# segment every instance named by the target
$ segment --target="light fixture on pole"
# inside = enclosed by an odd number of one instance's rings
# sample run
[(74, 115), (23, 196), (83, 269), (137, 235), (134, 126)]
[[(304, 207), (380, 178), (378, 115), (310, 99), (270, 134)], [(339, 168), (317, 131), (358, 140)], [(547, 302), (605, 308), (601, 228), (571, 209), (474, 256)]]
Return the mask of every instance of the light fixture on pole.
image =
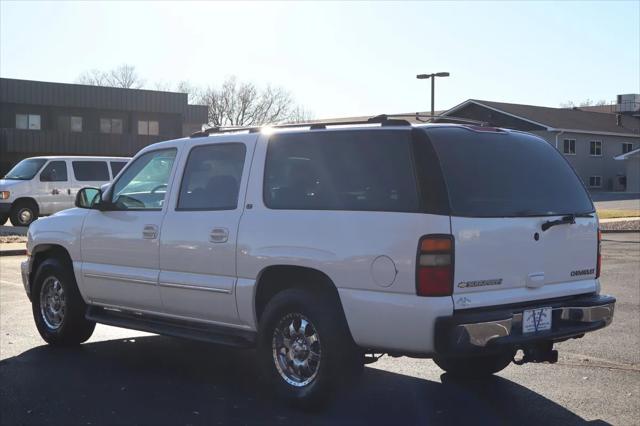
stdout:
[(435, 81), (435, 77), (446, 77), (450, 76), (450, 72), (437, 72), (439, 73), (425, 74), (420, 74), (416, 75), (416, 79), (431, 79), (431, 114), (432, 118), (435, 114), (434, 107), (434, 101)]

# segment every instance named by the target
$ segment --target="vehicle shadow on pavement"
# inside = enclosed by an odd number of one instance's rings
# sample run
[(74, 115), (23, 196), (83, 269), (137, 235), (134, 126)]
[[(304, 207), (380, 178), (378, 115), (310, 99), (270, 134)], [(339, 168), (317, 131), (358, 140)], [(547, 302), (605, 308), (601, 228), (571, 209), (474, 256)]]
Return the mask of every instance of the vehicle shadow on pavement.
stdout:
[[(77, 348), (57, 348), (41, 346), (0, 362), (0, 424), (179, 424), (183, 425), (198, 424), (383, 424), (387, 425), (490, 424), (588, 424), (582, 418), (540, 395), (504, 378), (496, 377), (482, 383), (457, 381), (444, 374), (440, 383), (366, 367), (363, 378), (338, 394), (324, 409), (314, 412), (304, 412), (290, 407), (272, 398), (268, 389), (259, 385), (253, 352), (159, 336), (146, 336), (84, 344)], [(606, 424), (598, 421), (589, 424)]]

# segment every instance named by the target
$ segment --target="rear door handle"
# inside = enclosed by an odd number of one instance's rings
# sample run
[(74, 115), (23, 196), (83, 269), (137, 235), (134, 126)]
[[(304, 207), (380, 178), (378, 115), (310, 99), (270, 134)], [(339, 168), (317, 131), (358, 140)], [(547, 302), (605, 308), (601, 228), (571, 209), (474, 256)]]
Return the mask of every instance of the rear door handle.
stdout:
[(228, 229), (226, 228), (214, 228), (211, 232), (210, 234), (209, 241), (213, 243), (224, 243), (228, 241), (229, 233)]
[(158, 227), (155, 225), (145, 225), (142, 233), (144, 239), (156, 239), (158, 234)]

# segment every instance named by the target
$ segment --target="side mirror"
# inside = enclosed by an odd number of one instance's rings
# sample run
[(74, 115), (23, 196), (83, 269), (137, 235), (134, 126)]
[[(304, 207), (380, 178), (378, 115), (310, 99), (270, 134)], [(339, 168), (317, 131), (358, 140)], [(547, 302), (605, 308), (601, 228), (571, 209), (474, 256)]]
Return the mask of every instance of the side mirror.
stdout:
[(100, 203), (102, 194), (101, 190), (96, 188), (86, 187), (77, 192), (75, 202), (75, 206), (79, 208), (88, 209), (92, 209), (95, 205)]

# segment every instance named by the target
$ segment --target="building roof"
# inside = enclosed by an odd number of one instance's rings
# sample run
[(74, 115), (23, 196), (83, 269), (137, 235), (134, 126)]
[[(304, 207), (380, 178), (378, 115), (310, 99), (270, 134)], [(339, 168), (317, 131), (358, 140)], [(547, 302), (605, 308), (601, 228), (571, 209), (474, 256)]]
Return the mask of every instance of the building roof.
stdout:
[(640, 148), (633, 150), (621, 155), (614, 157), (615, 160), (626, 160), (632, 157), (636, 157), (636, 156), (640, 157)]
[[(454, 112), (470, 104), (475, 104), (545, 127), (549, 130), (560, 130), (593, 133), (609, 133), (630, 136), (640, 136), (640, 119), (632, 116), (610, 113), (587, 111), (579, 109), (571, 109), (507, 103), (481, 100), (470, 99), (454, 107), (443, 114), (456, 116)], [(616, 122), (620, 118), (620, 125)]]

